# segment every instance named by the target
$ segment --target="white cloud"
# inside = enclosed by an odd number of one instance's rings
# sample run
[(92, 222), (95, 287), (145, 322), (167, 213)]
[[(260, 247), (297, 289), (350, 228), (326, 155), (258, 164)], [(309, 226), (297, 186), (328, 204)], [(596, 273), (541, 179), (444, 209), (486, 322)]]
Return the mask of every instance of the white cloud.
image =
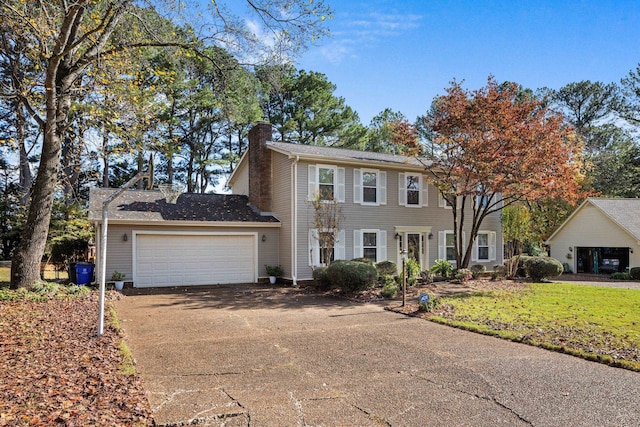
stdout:
[(373, 12), (363, 16), (354, 16), (350, 20), (348, 16), (340, 22), (336, 17), (333, 22), (336, 27), (332, 28), (331, 37), (323, 42), (323, 47), (318, 50), (327, 60), (335, 64), (346, 58), (353, 58), (358, 56), (358, 51), (372, 47), (384, 38), (400, 36), (404, 32), (420, 27), (423, 16), (416, 14), (386, 13)]

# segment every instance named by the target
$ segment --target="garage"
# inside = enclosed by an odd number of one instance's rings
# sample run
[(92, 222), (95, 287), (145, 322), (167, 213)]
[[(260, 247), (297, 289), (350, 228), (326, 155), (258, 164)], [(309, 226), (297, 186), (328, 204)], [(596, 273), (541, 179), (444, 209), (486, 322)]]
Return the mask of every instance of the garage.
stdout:
[(157, 287), (206, 285), (228, 283), (252, 283), (257, 281), (257, 235), (253, 233), (220, 234), (214, 233), (181, 234), (165, 232), (147, 233), (134, 231), (134, 264), (134, 286), (139, 287)]

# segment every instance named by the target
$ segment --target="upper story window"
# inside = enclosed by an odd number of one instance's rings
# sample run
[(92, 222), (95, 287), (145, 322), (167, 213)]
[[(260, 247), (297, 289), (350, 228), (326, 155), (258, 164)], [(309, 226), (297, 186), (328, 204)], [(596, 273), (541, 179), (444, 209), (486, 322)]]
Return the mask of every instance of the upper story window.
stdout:
[[(454, 207), (453, 206), (447, 197), (446, 199), (440, 191), (439, 193), (439, 197), (438, 199), (439, 207), (447, 209), (451, 209)], [(460, 203), (461, 199), (458, 197), (456, 197), (456, 204), (458, 205), (457, 208), (460, 208)]]
[(339, 202), (344, 202), (345, 194), (345, 183), (345, 169), (331, 165), (309, 165), (308, 172), (308, 199), (311, 200), (318, 196), (323, 200), (332, 200), (336, 199)]
[(409, 173), (399, 173), (399, 194), (398, 198), (400, 206), (415, 207), (428, 206), (428, 187), (421, 174)]
[(323, 200), (334, 200), (334, 190), (336, 173), (335, 168), (318, 167), (318, 193)]
[(365, 205), (382, 205), (386, 204), (386, 172), (372, 169), (354, 169), (354, 203), (357, 203)]

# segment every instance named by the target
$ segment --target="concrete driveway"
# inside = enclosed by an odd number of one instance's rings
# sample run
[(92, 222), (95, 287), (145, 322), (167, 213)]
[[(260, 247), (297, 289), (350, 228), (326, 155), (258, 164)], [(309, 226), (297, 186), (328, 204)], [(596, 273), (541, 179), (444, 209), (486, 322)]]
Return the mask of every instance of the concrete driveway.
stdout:
[(640, 425), (640, 374), (606, 366), (565, 355), (464, 331), (386, 311), (379, 304), (362, 304), (301, 293), (293, 289), (270, 289), (240, 286), (170, 291), (154, 294), (127, 296), (115, 303), (126, 338), (134, 356), (159, 425), (292, 426), (632, 426)]

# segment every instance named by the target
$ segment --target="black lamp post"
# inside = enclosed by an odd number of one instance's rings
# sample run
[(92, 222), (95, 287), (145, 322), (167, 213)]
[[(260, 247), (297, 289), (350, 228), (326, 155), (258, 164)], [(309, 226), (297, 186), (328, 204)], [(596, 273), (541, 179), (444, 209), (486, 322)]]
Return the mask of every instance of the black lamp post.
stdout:
[(406, 267), (407, 251), (403, 249), (400, 252), (402, 260), (402, 307), (405, 307), (406, 303)]

